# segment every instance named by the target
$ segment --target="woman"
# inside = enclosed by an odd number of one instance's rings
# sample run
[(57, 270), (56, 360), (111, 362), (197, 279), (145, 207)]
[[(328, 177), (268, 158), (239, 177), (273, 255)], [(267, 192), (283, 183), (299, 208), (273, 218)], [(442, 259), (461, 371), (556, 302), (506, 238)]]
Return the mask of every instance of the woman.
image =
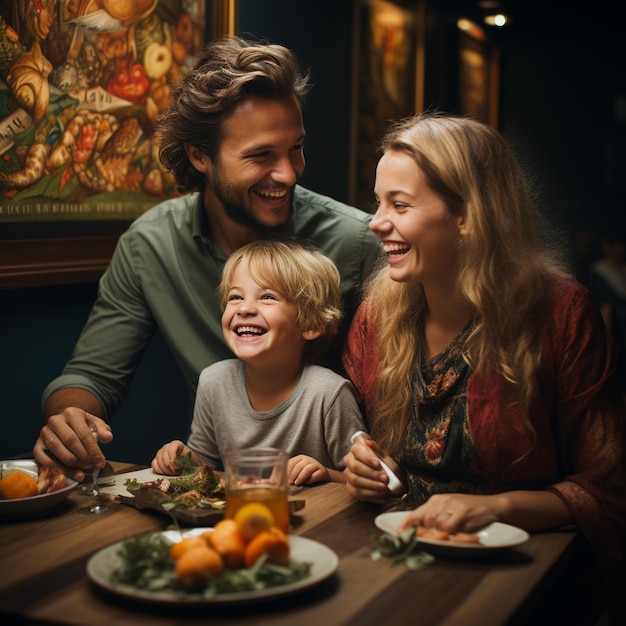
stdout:
[[(534, 531), (576, 524), (604, 566), (622, 562), (626, 532), (624, 405), (614, 372), (614, 358), (603, 321), (590, 293), (567, 273), (557, 255), (546, 252), (538, 239), (539, 226), (520, 165), (502, 137), (490, 127), (467, 118), (434, 114), (417, 116), (396, 124), (384, 139), (375, 184), (378, 207), (370, 226), (382, 242), (388, 262), (373, 279), (350, 330), (344, 356), (345, 369), (363, 398), (374, 441), (387, 453), (385, 460), (402, 475), (412, 509), (400, 529), (423, 525), (451, 532), (471, 532), (495, 520)], [(386, 476), (372, 447), (357, 441), (346, 458), (347, 489), (358, 499), (382, 502), (390, 498)]]

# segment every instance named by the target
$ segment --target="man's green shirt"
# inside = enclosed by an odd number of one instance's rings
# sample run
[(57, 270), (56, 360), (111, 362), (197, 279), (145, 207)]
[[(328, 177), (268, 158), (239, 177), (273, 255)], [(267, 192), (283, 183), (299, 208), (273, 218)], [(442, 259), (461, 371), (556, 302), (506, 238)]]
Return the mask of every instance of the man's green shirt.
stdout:
[[(97, 397), (108, 419), (127, 395), (131, 379), (151, 338), (157, 329), (161, 332), (183, 374), (190, 396), (193, 401), (200, 372), (216, 361), (233, 357), (223, 338), (221, 324), (222, 313), (217, 293), (226, 256), (211, 240), (200, 194), (195, 193), (163, 202), (139, 217), (121, 237), (108, 268), (100, 281), (97, 299), (71, 358), (60, 375), (47, 386), (43, 394), (43, 403), (53, 391), (66, 387), (78, 387), (89, 391)], [(340, 372), (340, 354), (349, 324), (360, 300), (362, 286), (380, 255), (381, 245), (368, 227), (371, 215), (298, 186), (294, 195), (294, 214), (283, 234), (314, 245), (334, 261), (340, 271), (344, 313), (342, 327), (326, 363)]]

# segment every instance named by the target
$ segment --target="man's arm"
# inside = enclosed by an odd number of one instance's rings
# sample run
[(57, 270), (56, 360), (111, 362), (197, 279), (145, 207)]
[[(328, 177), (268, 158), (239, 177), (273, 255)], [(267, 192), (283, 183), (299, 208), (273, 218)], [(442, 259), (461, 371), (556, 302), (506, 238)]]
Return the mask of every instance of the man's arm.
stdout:
[(46, 400), (44, 407), (44, 414), (46, 419), (54, 415), (62, 413), (67, 407), (74, 407), (82, 409), (86, 412), (96, 416), (101, 417), (103, 413), (102, 407), (96, 397), (90, 392), (86, 390), (78, 388), (63, 388), (52, 393)]

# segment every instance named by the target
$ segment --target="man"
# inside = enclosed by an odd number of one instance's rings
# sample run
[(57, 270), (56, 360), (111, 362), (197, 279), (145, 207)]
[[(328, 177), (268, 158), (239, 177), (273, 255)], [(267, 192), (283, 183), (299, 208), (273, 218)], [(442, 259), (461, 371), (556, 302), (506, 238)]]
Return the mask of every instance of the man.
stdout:
[(182, 371), (192, 398), (202, 369), (216, 361), (232, 357), (221, 332), (221, 310), (216, 294), (225, 258), (243, 245), (262, 237), (288, 237), (311, 242), (334, 261), (341, 272), (344, 322), (331, 356), (337, 364), (345, 332), (360, 299), (360, 287), (377, 260), (381, 245), (367, 227), (370, 215), (295, 185), (304, 170), (302, 103), (309, 88), (308, 75), (301, 73), (294, 55), (282, 46), (251, 43), (235, 37), (210, 44), (196, 66), (174, 89), (172, 106), (161, 116), (158, 132), (162, 163), (174, 173), (180, 191), (192, 193), (161, 203), (136, 220), (120, 239), (108, 269), (100, 281), (98, 297), (72, 357), (61, 375), (47, 386), (42, 399), (46, 421), (32, 452), (41, 464), (57, 463), (68, 476), (80, 481), (89, 466), (103, 467), (105, 460), (97, 442), (108, 443), (114, 437), (106, 421), (123, 400), (142, 353), (156, 329), (160, 330)]

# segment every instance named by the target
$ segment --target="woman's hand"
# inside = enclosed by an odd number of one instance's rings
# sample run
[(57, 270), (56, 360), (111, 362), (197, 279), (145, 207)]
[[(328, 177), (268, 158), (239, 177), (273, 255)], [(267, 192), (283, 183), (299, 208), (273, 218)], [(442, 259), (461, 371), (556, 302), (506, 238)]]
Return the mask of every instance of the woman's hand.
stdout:
[(107, 462), (97, 442), (108, 443), (114, 438), (109, 426), (104, 420), (82, 409), (74, 407), (67, 407), (62, 412), (50, 416), (42, 428), (33, 448), (33, 456), (41, 466), (57, 466), (66, 475), (79, 482), (85, 478), (85, 471), (95, 467), (102, 468)]
[(160, 447), (151, 463), (151, 467), (154, 472), (158, 474), (171, 475), (176, 475), (180, 473), (181, 469), (175, 459), (180, 455), (188, 454), (189, 450), (185, 444), (179, 440), (174, 440)]
[[(382, 468), (379, 458), (372, 448), (372, 446), (376, 447), (372, 440), (358, 439), (353, 445), (350, 452), (344, 458), (345, 466), (344, 475), (348, 492), (357, 499), (379, 503), (384, 503), (390, 498), (388, 487), (389, 478)], [(392, 470), (398, 469), (391, 459), (387, 459)]]
[(502, 496), (496, 495), (438, 494), (434, 494), (426, 502), (407, 514), (397, 531), (401, 532), (411, 527), (423, 526), (429, 528), (436, 528), (449, 533), (462, 532), (472, 532), (485, 526), (499, 519), (498, 509)]
[(449, 533), (462, 532), (474, 532), (492, 522), (497, 521), (520, 527), (528, 531), (539, 531), (571, 524), (572, 516), (564, 502), (554, 493), (544, 490), (531, 491), (516, 490), (492, 495), (473, 495), (453, 493), (432, 495), (426, 502), (409, 513), (398, 528), (400, 532), (410, 527), (422, 526), (440, 529)]

